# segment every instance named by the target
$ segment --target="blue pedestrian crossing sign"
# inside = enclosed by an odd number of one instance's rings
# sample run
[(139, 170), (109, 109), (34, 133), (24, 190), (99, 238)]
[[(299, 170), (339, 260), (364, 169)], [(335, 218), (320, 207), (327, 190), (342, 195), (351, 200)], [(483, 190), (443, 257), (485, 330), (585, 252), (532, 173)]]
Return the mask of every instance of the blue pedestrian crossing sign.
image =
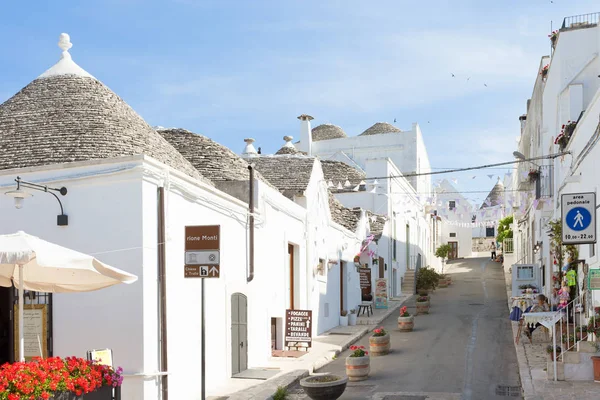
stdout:
[(595, 193), (575, 193), (571, 194), (562, 194), (561, 199), (562, 229), (562, 236), (563, 244), (585, 244), (596, 243), (596, 199)]

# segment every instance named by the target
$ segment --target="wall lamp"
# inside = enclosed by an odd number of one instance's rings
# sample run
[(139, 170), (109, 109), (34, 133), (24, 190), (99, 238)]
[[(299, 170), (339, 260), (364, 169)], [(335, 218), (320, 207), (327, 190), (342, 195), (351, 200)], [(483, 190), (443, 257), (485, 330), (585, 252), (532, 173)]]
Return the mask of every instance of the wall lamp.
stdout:
[(544, 244), (540, 241), (539, 241), (535, 244), (534, 248), (534, 252), (537, 253), (538, 253), (540, 249), (542, 244)]
[(21, 210), (25, 198), (33, 196), (32, 194), (22, 189), (22, 187), (37, 190), (51, 194), (56, 198), (60, 206), (61, 214), (57, 216), (57, 226), (68, 226), (68, 216), (64, 214), (63, 206), (58, 196), (53, 192), (57, 192), (64, 196), (67, 194), (67, 187), (55, 188), (24, 181), (19, 176), (15, 180), (17, 183), (17, 188), (18, 189), (4, 193), (7, 195), (14, 198), (16, 208)]

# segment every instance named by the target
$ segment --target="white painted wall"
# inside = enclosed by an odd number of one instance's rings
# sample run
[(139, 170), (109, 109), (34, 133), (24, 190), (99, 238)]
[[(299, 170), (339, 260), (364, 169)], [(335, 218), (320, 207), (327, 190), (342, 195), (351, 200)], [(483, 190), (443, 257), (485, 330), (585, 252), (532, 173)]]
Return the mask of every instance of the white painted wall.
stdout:
[[(438, 215), (442, 218), (441, 225), (441, 244), (452, 242), (458, 242), (458, 258), (471, 256), (472, 241), (471, 212), (472, 205), (466, 200), (450, 182), (443, 180), (438, 187), (435, 188), (436, 204)], [(449, 205), (450, 201), (455, 201), (456, 210), (450, 210)], [(451, 233), (457, 235), (454, 237), (449, 236)]]

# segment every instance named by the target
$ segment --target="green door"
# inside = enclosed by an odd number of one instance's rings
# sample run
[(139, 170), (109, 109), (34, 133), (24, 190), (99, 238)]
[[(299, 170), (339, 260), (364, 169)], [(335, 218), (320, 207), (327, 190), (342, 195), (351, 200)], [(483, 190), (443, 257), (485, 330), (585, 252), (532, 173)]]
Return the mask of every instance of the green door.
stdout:
[(232, 342), (232, 375), (237, 374), (247, 369), (247, 349), (248, 345), (247, 336), (247, 297), (240, 293), (234, 293), (232, 296), (232, 311), (231, 315), (232, 321), (231, 325), (232, 335), (231, 344)]

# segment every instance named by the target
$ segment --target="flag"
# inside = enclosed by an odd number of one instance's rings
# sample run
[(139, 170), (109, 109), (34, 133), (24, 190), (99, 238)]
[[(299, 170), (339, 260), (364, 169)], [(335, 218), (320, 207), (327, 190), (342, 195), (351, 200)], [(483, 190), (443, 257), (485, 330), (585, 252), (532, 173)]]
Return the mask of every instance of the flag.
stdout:
[(495, 175), (491, 174), (486, 175), (491, 179), (494, 177), (494, 176)]

